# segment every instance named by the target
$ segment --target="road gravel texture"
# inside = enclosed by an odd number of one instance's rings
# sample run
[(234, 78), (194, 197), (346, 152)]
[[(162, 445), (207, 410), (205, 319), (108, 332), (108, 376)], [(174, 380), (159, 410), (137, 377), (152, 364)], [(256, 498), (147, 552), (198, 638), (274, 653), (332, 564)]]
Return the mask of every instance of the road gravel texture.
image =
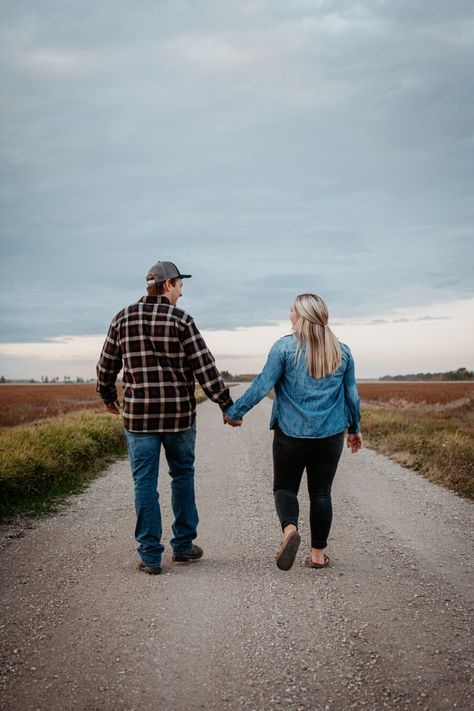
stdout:
[(345, 452), (337, 474), (333, 496), (335, 516), (329, 546), (332, 567), (322, 570), (305, 569), (302, 562), (309, 552), (308, 499), (304, 482), (301, 491), (301, 547), (294, 567), (286, 572), (278, 570), (273, 559), (281, 538), (272, 498), (271, 433), (268, 428), (271, 403), (267, 399), (247, 415), (241, 430), (223, 426), (219, 409), (209, 401), (198, 407), (197, 490), (200, 521), (198, 541), (206, 551), (201, 561), (182, 565), (170, 561), (171, 515), (167, 466), (162, 466), (160, 489), (167, 548), (162, 576), (149, 576), (137, 570), (131, 476), (128, 461), (118, 461), (58, 514), (38, 522), (4, 526), (1, 531), (1, 673), (0, 708), (10, 711), (46, 710), (131, 711), (257, 710), (264, 711), (347, 710), (472, 709), (472, 622), (473, 612), (472, 549), (472, 504), (367, 449), (356, 455)]

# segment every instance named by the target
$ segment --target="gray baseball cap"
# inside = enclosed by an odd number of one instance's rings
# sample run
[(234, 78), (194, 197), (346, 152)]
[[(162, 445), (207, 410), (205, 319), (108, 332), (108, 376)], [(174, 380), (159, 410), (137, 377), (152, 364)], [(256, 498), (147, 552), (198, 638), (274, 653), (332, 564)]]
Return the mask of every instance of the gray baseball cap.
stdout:
[(191, 278), (191, 275), (187, 274), (181, 274), (175, 264), (167, 261), (159, 261), (150, 268), (147, 273), (147, 283), (158, 283), (163, 282), (169, 279), (182, 278), (180, 279)]

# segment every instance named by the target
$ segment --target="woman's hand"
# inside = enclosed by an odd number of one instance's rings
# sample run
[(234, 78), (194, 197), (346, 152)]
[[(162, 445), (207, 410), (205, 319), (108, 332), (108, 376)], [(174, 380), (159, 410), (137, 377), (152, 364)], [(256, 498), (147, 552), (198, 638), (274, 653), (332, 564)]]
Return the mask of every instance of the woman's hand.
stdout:
[(225, 424), (231, 425), (233, 427), (240, 427), (242, 424), (242, 419), (238, 420), (233, 420), (225, 415), (224, 413), (223, 419)]
[(349, 434), (347, 437), (347, 447), (350, 448), (352, 453), (357, 453), (361, 449), (362, 445), (362, 437), (361, 432), (357, 434)]

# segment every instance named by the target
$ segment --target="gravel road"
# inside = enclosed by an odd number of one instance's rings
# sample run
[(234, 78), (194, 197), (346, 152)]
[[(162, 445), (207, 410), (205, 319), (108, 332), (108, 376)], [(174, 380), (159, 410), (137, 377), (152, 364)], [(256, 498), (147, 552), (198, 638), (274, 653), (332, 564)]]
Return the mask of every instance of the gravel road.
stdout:
[[(354, 456), (345, 451), (336, 479), (334, 494), (335, 517), (329, 545), (332, 567), (317, 572), (301, 565), (309, 550), (308, 501), (305, 486), (301, 493), (301, 529), (303, 541), (294, 567), (285, 573), (277, 569), (273, 559), (281, 538), (272, 498), (271, 438), (268, 426), (271, 403), (267, 399), (246, 417), (241, 431), (223, 427), (219, 409), (208, 401), (198, 407), (197, 489), (200, 519), (198, 542), (205, 548), (205, 558), (193, 564), (173, 564), (168, 544), (162, 576), (147, 576), (136, 569), (132, 488), (128, 461), (119, 461), (57, 515), (35, 523), (1, 528), (1, 708), (12, 711), (81, 709), (91, 711), (295, 710), (472, 709), (472, 624), (473, 610), (472, 549), (472, 504), (367, 449)], [(166, 541), (170, 538), (169, 476), (163, 468), (160, 486)]]

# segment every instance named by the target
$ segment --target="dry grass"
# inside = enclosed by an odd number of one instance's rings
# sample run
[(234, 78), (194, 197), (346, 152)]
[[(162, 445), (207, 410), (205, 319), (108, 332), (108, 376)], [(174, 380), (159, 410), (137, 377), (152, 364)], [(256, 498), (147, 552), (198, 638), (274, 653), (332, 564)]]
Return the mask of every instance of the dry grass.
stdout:
[[(64, 384), (0, 384), (0, 427), (9, 427), (38, 421), (65, 414), (72, 411), (85, 410), (103, 412), (104, 407), (95, 389), (95, 383), (74, 384), (68, 383)], [(206, 397), (200, 387), (196, 386), (196, 402), (202, 402)]]
[[(2, 406), (2, 422), (11, 426), (0, 429), (0, 518), (18, 513), (34, 515), (49, 511), (67, 494), (82, 490), (84, 484), (92, 478), (114, 457), (126, 454), (122, 418), (106, 413), (103, 405), (96, 395), (94, 384), (8, 385), (0, 385), (0, 402)], [(200, 387), (196, 387), (196, 401), (201, 402), (207, 398)]]
[(106, 413), (74, 412), (42, 422), (0, 430), (0, 516), (16, 512), (29, 513), (39, 513), (49, 509), (59, 496), (79, 490), (111, 459), (126, 452), (122, 421), (119, 417)]
[(8, 427), (65, 414), (70, 411), (83, 410), (103, 409), (102, 403), (95, 390), (95, 383), (86, 383), (82, 384), (0, 384), (0, 427)]
[(474, 498), (474, 383), (431, 383), (365, 383), (358, 385), (362, 401), (362, 430), (369, 445), (403, 465), (416, 470), (429, 479), (443, 485), (468, 498)]
[(474, 401), (474, 381), (452, 382), (440, 381), (438, 382), (384, 382), (362, 383), (358, 384), (359, 393), (362, 400), (367, 403), (374, 404), (380, 403), (393, 405), (397, 407), (428, 406), (437, 406), (440, 410), (443, 406), (450, 408), (464, 405)]

